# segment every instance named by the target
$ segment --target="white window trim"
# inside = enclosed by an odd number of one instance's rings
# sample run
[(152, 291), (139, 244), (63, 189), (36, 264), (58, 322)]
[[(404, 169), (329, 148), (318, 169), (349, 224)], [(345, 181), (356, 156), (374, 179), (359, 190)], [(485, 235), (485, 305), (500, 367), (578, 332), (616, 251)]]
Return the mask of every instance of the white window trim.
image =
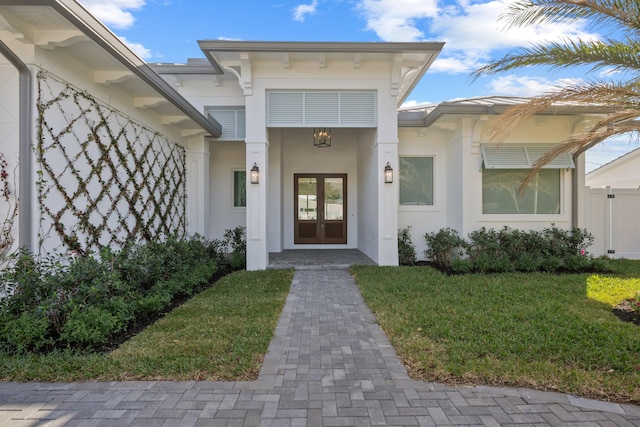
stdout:
[[(571, 187), (571, 179), (569, 174), (560, 168), (560, 212), (557, 214), (505, 214), (507, 213), (491, 214), (482, 212), (482, 197), (480, 197), (480, 215), (477, 220), (479, 222), (508, 222), (512, 223), (521, 222), (559, 222), (570, 221), (570, 216), (566, 206), (572, 202), (566, 199), (568, 193), (566, 189)], [(480, 191), (482, 191), (482, 179), (480, 182)]]
[(234, 206), (235, 184), (235, 172), (246, 172), (246, 168), (242, 167), (232, 167), (229, 174), (230, 178), (230, 182), (229, 189), (230, 187), (229, 208), (229, 212), (246, 212), (246, 206), (242, 207), (243, 206)]
[(420, 154), (416, 155), (403, 153), (398, 156), (398, 165), (400, 158), (407, 157), (415, 158), (419, 157), (426, 158), (433, 158), (433, 205), (416, 205), (400, 204), (400, 174), (398, 170), (398, 198), (397, 202), (398, 208), (398, 212), (436, 212), (441, 210), (438, 204), (440, 189), (438, 186), (438, 171), (437, 160), (438, 156), (433, 154)]

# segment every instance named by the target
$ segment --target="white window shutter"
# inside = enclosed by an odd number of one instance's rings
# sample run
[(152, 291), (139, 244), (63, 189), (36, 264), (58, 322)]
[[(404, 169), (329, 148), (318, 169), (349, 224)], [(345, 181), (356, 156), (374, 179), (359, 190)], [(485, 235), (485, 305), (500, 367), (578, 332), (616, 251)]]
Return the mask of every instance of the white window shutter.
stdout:
[[(572, 158), (571, 153), (564, 152), (545, 165), (543, 168), (557, 169), (570, 168), (576, 168)], [(542, 157), (555, 146), (551, 145), (546, 145), (544, 146), (528, 146), (527, 149), (532, 166)]]
[[(483, 164), (486, 169), (531, 169), (542, 156), (554, 147), (554, 145), (548, 144), (514, 145), (516, 144), (502, 144), (500, 145), (482, 145), (481, 150), (483, 158)], [(576, 168), (570, 153), (564, 153), (543, 167), (553, 169)]]

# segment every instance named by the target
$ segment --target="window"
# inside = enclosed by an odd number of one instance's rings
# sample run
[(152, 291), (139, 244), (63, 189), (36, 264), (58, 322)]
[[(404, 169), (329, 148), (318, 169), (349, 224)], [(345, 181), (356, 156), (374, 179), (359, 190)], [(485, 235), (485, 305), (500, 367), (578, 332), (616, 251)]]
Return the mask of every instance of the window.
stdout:
[(401, 157), (399, 166), (400, 172), (400, 205), (434, 205), (434, 174), (433, 157)]
[(246, 171), (242, 170), (234, 170), (233, 173), (233, 207), (236, 208), (242, 207), (246, 207)]
[(519, 186), (529, 172), (529, 169), (483, 169), (482, 176), (482, 190), (483, 214), (560, 214), (561, 173), (559, 169), (541, 169), (533, 178), (523, 193), (519, 195)]

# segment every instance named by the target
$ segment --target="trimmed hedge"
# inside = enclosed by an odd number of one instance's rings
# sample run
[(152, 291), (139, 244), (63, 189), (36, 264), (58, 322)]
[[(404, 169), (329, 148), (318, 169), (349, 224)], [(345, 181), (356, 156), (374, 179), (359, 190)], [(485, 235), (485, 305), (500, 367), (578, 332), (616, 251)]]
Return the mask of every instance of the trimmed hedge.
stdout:
[(607, 271), (606, 261), (599, 259), (595, 259), (588, 254), (587, 249), (593, 242), (593, 236), (585, 230), (577, 228), (564, 230), (553, 225), (541, 231), (523, 231), (510, 228), (506, 226), (499, 230), (482, 228), (468, 234), (467, 239), (460, 237), (455, 229), (445, 228), (433, 233), (426, 233), (425, 238), (427, 246), (425, 256), (441, 269), (456, 273), (479, 272), (483, 273), (504, 272), (531, 272), (535, 271), (556, 272)]

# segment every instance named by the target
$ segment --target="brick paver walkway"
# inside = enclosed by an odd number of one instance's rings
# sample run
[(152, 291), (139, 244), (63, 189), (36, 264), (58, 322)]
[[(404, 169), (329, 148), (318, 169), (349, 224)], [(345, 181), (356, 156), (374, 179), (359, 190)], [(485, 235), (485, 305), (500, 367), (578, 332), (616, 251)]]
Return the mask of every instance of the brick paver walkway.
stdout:
[(640, 426), (640, 407), (589, 400), (561, 394), (513, 388), (453, 387), (410, 380), (384, 334), (377, 325), (346, 268), (298, 270), (259, 378), (252, 382), (128, 382), (56, 384), (0, 384), (0, 426), (347, 426), (391, 425), (400, 426), (429, 426), (452, 425), (481, 426)]

